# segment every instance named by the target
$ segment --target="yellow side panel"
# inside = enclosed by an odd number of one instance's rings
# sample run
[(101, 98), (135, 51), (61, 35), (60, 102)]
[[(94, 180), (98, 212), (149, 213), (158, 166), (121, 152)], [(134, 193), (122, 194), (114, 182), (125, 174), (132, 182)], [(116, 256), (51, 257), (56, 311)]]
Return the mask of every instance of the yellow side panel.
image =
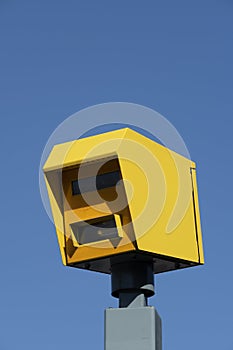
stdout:
[(129, 199), (129, 206), (138, 247), (138, 249), (149, 252), (195, 262), (199, 262), (199, 258), (196, 234), (194, 210), (192, 195), (192, 185), (190, 169), (192, 164), (191, 161), (144, 137), (129, 130), (126, 135), (118, 151), (121, 170), (123, 177), (131, 185), (126, 185), (126, 192)]
[[(57, 202), (52, 191), (46, 176), (45, 175), (45, 180), (47, 188), (49, 198), (52, 212), (56, 229), (57, 236), (61, 254), (63, 264), (66, 265), (66, 259), (64, 250), (65, 246), (65, 239), (64, 232), (63, 215), (61, 212)], [(63, 227), (63, 231), (62, 229)]]
[(203, 264), (204, 264), (204, 255), (203, 248), (202, 235), (201, 224), (199, 206), (198, 195), (198, 191), (196, 175), (196, 170), (194, 166), (192, 169), (192, 173), (193, 191), (195, 207), (197, 232), (200, 258), (200, 263)]

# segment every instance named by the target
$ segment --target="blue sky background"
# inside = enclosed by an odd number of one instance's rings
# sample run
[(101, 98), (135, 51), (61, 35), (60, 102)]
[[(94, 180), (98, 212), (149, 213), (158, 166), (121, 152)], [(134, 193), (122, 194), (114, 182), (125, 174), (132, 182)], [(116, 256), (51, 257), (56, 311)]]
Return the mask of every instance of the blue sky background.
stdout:
[(1, 208), (0, 301), (0, 349), (48, 350), (69, 348), (103, 350), (104, 308), (118, 304), (110, 295), (110, 276), (62, 267), (54, 227), (48, 218), (41, 201), (38, 183), (38, 168), (43, 148), (52, 131), (68, 116), (85, 107), (103, 102), (122, 101), (137, 103), (155, 109), (171, 121), (183, 137), (192, 157), (198, 163), (198, 177), (206, 262), (205, 266), (156, 276), (157, 295), (150, 300), (151, 305), (156, 306), (163, 320), (163, 336), (164, 350), (233, 349), (232, 329), (233, 311), (232, 253), (233, 249), (232, 214), (232, 190), (233, 68), (233, 4), (231, 0), (209, 0), (119, 1), (0, 0), (0, 107), (1, 129)]

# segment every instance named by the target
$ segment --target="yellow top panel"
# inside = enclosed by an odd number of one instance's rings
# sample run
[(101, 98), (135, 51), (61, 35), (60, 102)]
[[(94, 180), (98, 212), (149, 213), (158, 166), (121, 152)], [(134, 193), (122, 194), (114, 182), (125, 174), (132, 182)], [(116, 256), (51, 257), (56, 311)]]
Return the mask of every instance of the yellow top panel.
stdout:
[(97, 135), (60, 144), (54, 146), (43, 168), (44, 172), (60, 169), (78, 164), (82, 162), (100, 159), (109, 155), (110, 156), (116, 154), (118, 148), (128, 129), (124, 128), (119, 130), (114, 131)]

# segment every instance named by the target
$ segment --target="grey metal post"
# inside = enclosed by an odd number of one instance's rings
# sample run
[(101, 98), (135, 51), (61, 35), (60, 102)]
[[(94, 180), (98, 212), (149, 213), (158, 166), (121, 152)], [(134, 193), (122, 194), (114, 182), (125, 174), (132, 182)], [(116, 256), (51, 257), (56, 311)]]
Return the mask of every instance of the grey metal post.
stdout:
[(161, 320), (155, 308), (147, 305), (147, 298), (154, 295), (154, 278), (152, 261), (147, 259), (143, 260), (132, 259), (132, 258), (123, 260), (119, 258), (111, 261), (112, 271), (112, 296), (119, 298), (119, 308), (110, 308), (105, 310), (105, 350), (162, 350), (162, 341)]

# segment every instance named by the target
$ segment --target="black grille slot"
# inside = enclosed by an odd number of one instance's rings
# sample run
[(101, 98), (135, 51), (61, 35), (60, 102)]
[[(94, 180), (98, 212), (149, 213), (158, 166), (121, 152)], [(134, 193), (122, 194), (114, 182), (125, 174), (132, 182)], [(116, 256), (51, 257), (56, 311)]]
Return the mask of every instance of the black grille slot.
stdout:
[(120, 172), (118, 171), (113, 171), (115, 172), (106, 173), (98, 175), (95, 177), (90, 177), (72, 181), (72, 195), (78, 195), (82, 193), (95, 191), (97, 188), (97, 190), (101, 190), (105, 188), (115, 187), (120, 179), (121, 179)]

